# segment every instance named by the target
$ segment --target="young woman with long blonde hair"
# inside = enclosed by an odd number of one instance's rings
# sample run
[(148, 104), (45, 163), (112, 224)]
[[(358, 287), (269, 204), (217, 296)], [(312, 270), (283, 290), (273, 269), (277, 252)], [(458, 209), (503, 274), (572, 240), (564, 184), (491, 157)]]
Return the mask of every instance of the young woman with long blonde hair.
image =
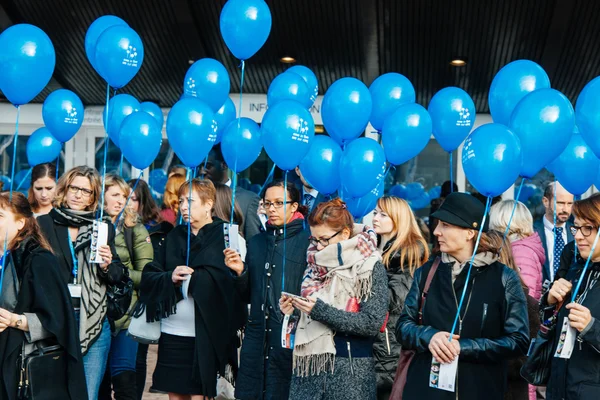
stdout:
[(391, 391), (400, 354), (401, 347), (395, 336), (394, 329), (403, 308), (405, 299), (411, 287), (415, 270), (425, 263), (429, 256), (429, 250), (412, 210), (406, 201), (397, 197), (385, 196), (378, 201), (373, 220), (374, 229), (379, 239), (379, 247), (382, 252), (383, 263), (387, 270), (388, 288), (390, 294), (389, 315), (386, 329), (378, 334), (374, 347), (377, 377), (378, 399), (387, 399)]

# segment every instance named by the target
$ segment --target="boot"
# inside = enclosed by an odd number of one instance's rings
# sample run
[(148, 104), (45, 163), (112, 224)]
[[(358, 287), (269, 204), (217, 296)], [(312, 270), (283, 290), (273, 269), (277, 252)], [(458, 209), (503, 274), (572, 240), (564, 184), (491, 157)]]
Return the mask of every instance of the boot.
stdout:
[(112, 381), (115, 399), (116, 400), (137, 400), (136, 379), (136, 371), (125, 371), (112, 377)]

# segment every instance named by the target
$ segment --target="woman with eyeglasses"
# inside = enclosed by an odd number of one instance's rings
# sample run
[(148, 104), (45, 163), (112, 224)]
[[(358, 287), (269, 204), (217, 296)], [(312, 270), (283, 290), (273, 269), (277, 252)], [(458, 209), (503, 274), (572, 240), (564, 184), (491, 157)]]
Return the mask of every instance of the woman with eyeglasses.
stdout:
[(355, 223), (344, 202), (338, 198), (318, 205), (309, 218), (309, 223), (312, 236), (307, 253), (308, 264), (301, 287), (301, 298), (281, 297), (280, 308), (285, 315), (290, 315), (296, 310), (300, 312), (293, 353), (294, 365), (290, 394), (290, 400), (356, 399), (375, 400), (377, 392), (373, 353), (373, 345), (377, 334), (384, 324), (389, 302), (386, 273), (377, 246), (377, 234), (371, 228)]
[(99, 389), (105, 370), (111, 343), (111, 330), (107, 315), (108, 302), (107, 297), (108, 285), (120, 282), (124, 273), (124, 267), (118, 257), (115, 247), (115, 231), (109, 215), (105, 212), (101, 222), (108, 224), (108, 236), (107, 245), (98, 246), (97, 251), (103, 262), (99, 263), (91, 262), (91, 246), (94, 233), (94, 222), (97, 218), (101, 188), (100, 178), (96, 170), (85, 166), (80, 166), (72, 169), (61, 177), (57, 186), (57, 192), (54, 202), (54, 207), (49, 214), (38, 217), (38, 222), (43, 233), (57, 257), (64, 284), (68, 286), (78, 322), (89, 400), (97, 399)]
[[(543, 295), (540, 304), (542, 326), (539, 333), (553, 342), (552, 355), (559, 347), (560, 338), (565, 336), (566, 329), (572, 328), (574, 340), (573, 352), (569, 358), (551, 357), (550, 374), (546, 395), (548, 400), (561, 399), (573, 399), (584, 400), (600, 398), (600, 321), (600, 286), (598, 282), (600, 275), (600, 244), (593, 248), (600, 224), (600, 194), (595, 194), (585, 199), (575, 202), (573, 206), (574, 224), (571, 228), (577, 247), (577, 255), (569, 269), (560, 269), (550, 290)], [(591, 258), (587, 271), (582, 275), (587, 258)], [(573, 293), (579, 283), (580, 287), (573, 302)]]
[(306, 209), (301, 204), (300, 193), (294, 185), (287, 185), (286, 193), (284, 181), (273, 181), (264, 190), (263, 202), (268, 218), (265, 231), (248, 240), (245, 266), (240, 255), (231, 250), (225, 250), (226, 263), (238, 277), (236, 283), (238, 292), (243, 301), (251, 305), (251, 310), (246, 329), (241, 354), (241, 362), (236, 383), (236, 398), (241, 400), (272, 399), (288, 399), (292, 371), (292, 349), (283, 348), (281, 342), (283, 317), (279, 310), (279, 302), (282, 292), (298, 295), (306, 265), (306, 253), (309, 243), (309, 233), (303, 229)]

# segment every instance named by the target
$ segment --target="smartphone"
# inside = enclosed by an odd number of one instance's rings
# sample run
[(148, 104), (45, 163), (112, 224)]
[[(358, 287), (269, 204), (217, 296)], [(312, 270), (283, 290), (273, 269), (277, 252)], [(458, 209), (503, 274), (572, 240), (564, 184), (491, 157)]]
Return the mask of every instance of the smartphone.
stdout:
[(282, 291), (281, 294), (282, 297), (287, 297), (298, 300), (304, 301), (308, 301), (306, 298), (296, 295), (286, 292)]

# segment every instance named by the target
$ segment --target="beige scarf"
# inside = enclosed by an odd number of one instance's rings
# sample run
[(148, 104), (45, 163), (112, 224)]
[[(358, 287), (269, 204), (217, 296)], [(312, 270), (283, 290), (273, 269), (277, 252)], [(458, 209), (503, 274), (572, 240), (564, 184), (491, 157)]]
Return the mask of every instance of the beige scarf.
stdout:
[[(353, 236), (349, 239), (336, 244), (332, 244), (319, 251), (312, 245), (308, 248), (307, 255), (308, 264), (300, 295), (314, 299), (320, 299), (327, 304), (340, 310), (347, 310), (348, 304), (354, 301), (360, 303), (366, 301), (371, 294), (372, 284), (372, 276), (374, 265), (382, 259), (377, 247), (377, 235), (372, 229), (362, 225), (355, 225)], [(334, 333), (330, 327), (320, 322), (313, 320), (307, 315), (302, 313), (296, 330), (293, 361), (293, 367), (296, 375), (301, 376), (317, 375), (326, 371), (333, 371), (336, 351), (333, 339)]]
[[(466, 261), (462, 263), (452, 256), (446, 253), (442, 253), (441, 260), (444, 264), (452, 263), (452, 280), (453, 284), (464, 268), (471, 260), (470, 258)], [(480, 267), (491, 264), (498, 260), (499, 256), (497, 254), (490, 252), (484, 252), (482, 253), (477, 253), (474, 258), (473, 265), (475, 268)]]

